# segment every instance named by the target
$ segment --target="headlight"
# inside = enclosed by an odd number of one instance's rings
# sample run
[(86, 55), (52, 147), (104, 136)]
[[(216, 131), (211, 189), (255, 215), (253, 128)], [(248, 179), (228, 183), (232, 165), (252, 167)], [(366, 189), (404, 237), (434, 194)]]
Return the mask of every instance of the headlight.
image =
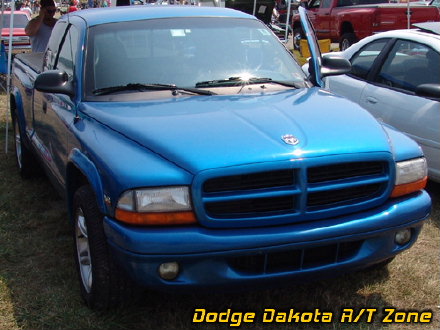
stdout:
[(423, 179), (427, 176), (427, 164), (425, 158), (418, 158), (416, 159), (399, 162), (396, 163), (396, 179), (395, 184), (398, 185), (414, 182)]
[(145, 225), (164, 225), (181, 224), (196, 223), (196, 218), (192, 211), (189, 188), (185, 186), (179, 187), (150, 188), (146, 189), (130, 190), (123, 193), (118, 202), (116, 212), (116, 218), (121, 221), (132, 224)]
[(422, 189), (426, 186), (427, 180), (427, 164), (425, 158), (419, 158), (410, 160), (396, 163), (396, 175), (395, 186), (393, 191), (391, 197), (396, 197), (411, 193)]

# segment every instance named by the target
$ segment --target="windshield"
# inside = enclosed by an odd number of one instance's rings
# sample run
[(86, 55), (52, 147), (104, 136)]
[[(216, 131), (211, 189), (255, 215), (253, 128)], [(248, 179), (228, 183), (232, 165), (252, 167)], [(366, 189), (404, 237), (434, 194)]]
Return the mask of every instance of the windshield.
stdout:
[[(29, 21), (28, 17), (24, 14), (14, 14), (14, 19), (13, 24), (14, 28), (25, 28), (27, 24)], [(8, 14), (4, 13), (2, 17), (2, 27), (5, 28), (9, 28), (10, 26), (10, 14)]]
[[(93, 97), (93, 91), (132, 84), (153, 84), (170, 85), (185, 88), (206, 88), (237, 85), (237, 80), (250, 82), (252, 78), (263, 78), (267, 82), (278, 82), (287, 85), (304, 84), (305, 77), (301, 69), (287, 50), (261, 22), (255, 20), (231, 18), (203, 18), (197, 17), (147, 20), (107, 24), (92, 27), (89, 32), (86, 65), (86, 95)], [(139, 89), (130, 89), (124, 88), (118, 90), (123, 93), (139, 92)], [(256, 84), (260, 80), (254, 80)]]

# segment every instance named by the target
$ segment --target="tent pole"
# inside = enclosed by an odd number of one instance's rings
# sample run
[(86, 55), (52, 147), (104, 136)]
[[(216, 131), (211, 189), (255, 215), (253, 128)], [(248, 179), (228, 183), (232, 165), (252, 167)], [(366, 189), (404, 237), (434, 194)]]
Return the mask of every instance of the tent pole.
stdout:
[(291, 0), (288, 0), (288, 5), (287, 12), (286, 23), (285, 28), (286, 26), (285, 37), (285, 43), (289, 42), (288, 41), (289, 30), (290, 26), (289, 21), (290, 23), (291, 2)]

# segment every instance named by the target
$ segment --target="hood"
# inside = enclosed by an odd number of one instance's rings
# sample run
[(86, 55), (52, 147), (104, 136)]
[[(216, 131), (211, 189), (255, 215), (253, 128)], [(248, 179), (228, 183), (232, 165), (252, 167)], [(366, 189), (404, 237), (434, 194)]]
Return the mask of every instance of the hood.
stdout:
[[(98, 102), (82, 104), (81, 111), (105, 125), (149, 149), (190, 172), (196, 173), (202, 170), (246, 164), (277, 161), (336, 154), (345, 154), (363, 152), (390, 151), (387, 136), (382, 127), (371, 115), (354, 103), (317, 88), (290, 90), (271, 94), (200, 96), (182, 97), (152, 101), (134, 102)], [(296, 145), (287, 144), (282, 138), (290, 134), (298, 140)]]

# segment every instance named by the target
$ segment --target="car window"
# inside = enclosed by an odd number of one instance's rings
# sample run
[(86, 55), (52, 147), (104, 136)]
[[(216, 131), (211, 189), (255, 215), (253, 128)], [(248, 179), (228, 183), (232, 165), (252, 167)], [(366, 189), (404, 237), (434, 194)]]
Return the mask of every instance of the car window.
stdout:
[(67, 22), (63, 21), (58, 21), (52, 31), (44, 57), (43, 70), (49, 70), (54, 68), (55, 62), (59, 49), (60, 43), (66, 32), (67, 26), (68, 28)]
[(350, 6), (354, 5), (354, 2), (351, 0), (339, 0), (337, 4), (337, 7), (341, 7)]
[(407, 90), (413, 93), (418, 85), (430, 83), (440, 84), (440, 54), (428, 46), (417, 42), (402, 40), (397, 40), (394, 46), (382, 67), (376, 80), (379, 83), (390, 87)]
[(201, 18), (182, 18), (145, 20), (98, 25), (93, 27), (89, 31), (86, 62), (87, 71), (90, 78), (86, 82), (88, 91), (91, 95), (93, 90), (136, 83), (176, 85), (182, 87), (195, 87), (197, 83), (214, 80), (223, 80), (232, 77), (262, 77), (287, 83), (303, 83), (305, 78), (303, 72), (286, 49), (261, 22), (256, 20), (228, 18)]
[[(14, 13), (13, 18), (13, 22), (14, 28), (25, 28), (29, 21), (29, 19), (27, 15), (26, 14), (22, 14)], [(3, 13), (2, 17), (2, 28), (9, 28), (10, 26), (10, 14)]]
[(322, 3), (321, 8), (330, 8), (332, 4), (333, 0), (323, 0)]
[(372, 42), (368, 44), (362, 48), (352, 57), (351, 62), (352, 66), (352, 70), (350, 75), (355, 76), (362, 79), (366, 79), (370, 71), (373, 66), (374, 62), (385, 46), (388, 43), (389, 39), (381, 39)]
[(59, 55), (56, 66), (56, 68), (65, 72), (71, 77), (73, 76), (74, 70), (75, 57), (76, 55), (79, 36), (78, 30), (74, 26), (70, 26), (66, 36), (60, 50)]

